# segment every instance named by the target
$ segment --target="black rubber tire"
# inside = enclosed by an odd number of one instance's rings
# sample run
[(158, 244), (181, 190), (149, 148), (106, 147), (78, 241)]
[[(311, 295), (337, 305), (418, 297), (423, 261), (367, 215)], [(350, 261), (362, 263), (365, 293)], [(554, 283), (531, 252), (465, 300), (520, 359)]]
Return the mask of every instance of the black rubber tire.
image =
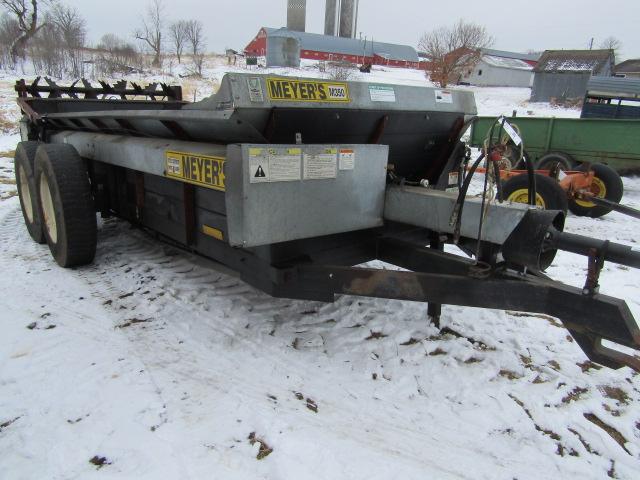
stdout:
[[(592, 192), (599, 196), (616, 203), (620, 202), (624, 192), (624, 188), (622, 180), (619, 174), (609, 166), (597, 163), (591, 165), (590, 169), (594, 171), (596, 179), (592, 187)], [(590, 203), (591, 207), (585, 204), (581, 205), (573, 199), (569, 201), (569, 208), (572, 213), (578, 216), (583, 216), (593, 218), (598, 218), (607, 214), (612, 210), (609, 208), (600, 206)], [(604, 186), (605, 191), (603, 196), (600, 186)]]
[[(553, 178), (539, 174), (535, 174), (536, 186), (537, 204), (548, 210), (560, 210), (566, 213), (568, 206), (567, 195)], [(528, 203), (529, 182), (527, 173), (512, 177), (504, 182), (502, 187), (503, 199), (509, 201), (520, 203)]]
[(38, 206), (43, 222), (43, 229), (53, 257), (60, 266), (67, 268), (91, 263), (95, 256), (97, 240), (97, 220), (86, 165), (73, 146), (64, 144), (41, 144), (37, 150), (35, 164), (35, 184), (38, 190)]
[(34, 167), (36, 151), (40, 143), (33, 141), (19, 142), (15, 151), (14, 166), (17, 189), (19, 193), (19, 198), (24, 221), (30, 236), (36, 242), (40, 244), (45, 244), (46, 240), (42, 224), (42, 218), (38, 209), (37, 190), (35, 183)]
[(536, 169), (541, 170), (552, 170), (555, 166), (555, 165), (559, 164), (563, 171), (567, 171), (572, 170), (576, 162), (574, 160), (570, 155), (562, 152), (548, 152), (538, 159), (536, 165)]

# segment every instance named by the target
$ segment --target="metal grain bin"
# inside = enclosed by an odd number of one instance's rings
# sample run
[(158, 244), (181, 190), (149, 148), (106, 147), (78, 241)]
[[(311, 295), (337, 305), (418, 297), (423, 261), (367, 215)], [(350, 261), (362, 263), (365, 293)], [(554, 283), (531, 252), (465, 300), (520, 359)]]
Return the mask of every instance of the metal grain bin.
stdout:
[(301, 47), (299, 39), (293, 34), (285, 30), (281, 30), (272, 34), (267, 37), (267, 48), (266, 57), (267, 67), (300, 67), (300, 59)]

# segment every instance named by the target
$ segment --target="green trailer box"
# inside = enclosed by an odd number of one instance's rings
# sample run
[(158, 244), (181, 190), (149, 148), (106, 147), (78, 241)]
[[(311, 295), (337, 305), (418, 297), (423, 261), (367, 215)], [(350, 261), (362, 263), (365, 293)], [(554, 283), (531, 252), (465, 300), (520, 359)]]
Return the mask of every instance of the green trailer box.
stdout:
[[(545, 154), (551, 152), (561, 152), (567, 154), (577, 163), (604, 163), (621, 172), (634, 170), (640, 172), (640, 120), (598, 119), (577, 119), (538, 117), (516, 117), (507, 120), (520, 131), (524, 144), (524, 149), (535, 164)], [(481, 147), (496, 117), (479, 117), (473, 125), (471, 133), (471, 144), (476, 147)]]

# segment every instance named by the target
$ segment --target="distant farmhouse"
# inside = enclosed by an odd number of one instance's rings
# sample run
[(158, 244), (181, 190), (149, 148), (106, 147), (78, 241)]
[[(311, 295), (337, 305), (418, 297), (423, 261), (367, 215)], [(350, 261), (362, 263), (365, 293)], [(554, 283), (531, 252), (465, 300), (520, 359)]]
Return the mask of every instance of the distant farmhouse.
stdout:
[(481, 56), (477, 64), (471, 68), (460, 78), (458, 83), (482, 86), (505, 87), (531, 87), (533, 79), (533, 69), (537, 64), (540, 54), (526, 54), (490, 49), (481, 49)]
[(534, 76), (531, 98), (532, 102), (548, 102), (553, 98), (561, 100), (584, 98), (589, 80), (593, 76), (600, 76), (611, 77), (614, 72), (615, 58), (613, 50), (546, 50), (533, 70)]
[(304, 59), (343, 61), (354, 63), (380, 65), (419, 69), (419, 59), (416, 50), (411, 46), (379, 42), (375, 41), (341, 37), (289, 30), (285, 28), (278, 29), (262, 27), (256, 36), (245, 48), (244, 53), (249, 56), (262, 56), (267, 58), (267, 65), (274, 66), (295, 66), (296, 57)]
[(623, 62), (619, 64), (615, 67), (615, 76), (623, 78), (640, 78), (640, 59), (631, 59)]

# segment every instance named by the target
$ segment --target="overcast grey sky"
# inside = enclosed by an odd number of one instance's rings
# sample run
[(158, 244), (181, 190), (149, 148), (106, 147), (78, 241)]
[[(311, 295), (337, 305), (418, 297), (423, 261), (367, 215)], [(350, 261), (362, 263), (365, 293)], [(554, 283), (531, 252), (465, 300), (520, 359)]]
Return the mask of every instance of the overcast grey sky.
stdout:
[[(449, 25), (461, 18), (484, 25), (495, 38), (494, 48), (516, 51), (555, 49), (587, 48), (590, 40), (594, 36), (596, 48), (602, 39), (612, 35), (623, 41), (622, 58), (640, 58), (640, 0), (455, 0), (451, 1), (407, 0), (360, 0), (360, 15), (358, 31), (375, 40), (416, 45), (422, 33), (441, 25)], [(278, 27), (286, 25), (286, 0), (242, 0), (228, 1), (206, 0), (165, 0), (167, 22), (184, 18), (197, 18), (204, 23), (210, 51), (222, 51), (226, 46), (240, 50), (251, 40), (261, 26)], [(64, 0), (67, 4), (76, 6), (87, 19), (91, 42), (97, 41), (103, 34), (112, 32), (130, 38), (149, 0)], [(319, 33), (323, 31), (325, 0), (308, 0), (307, 31)]]

